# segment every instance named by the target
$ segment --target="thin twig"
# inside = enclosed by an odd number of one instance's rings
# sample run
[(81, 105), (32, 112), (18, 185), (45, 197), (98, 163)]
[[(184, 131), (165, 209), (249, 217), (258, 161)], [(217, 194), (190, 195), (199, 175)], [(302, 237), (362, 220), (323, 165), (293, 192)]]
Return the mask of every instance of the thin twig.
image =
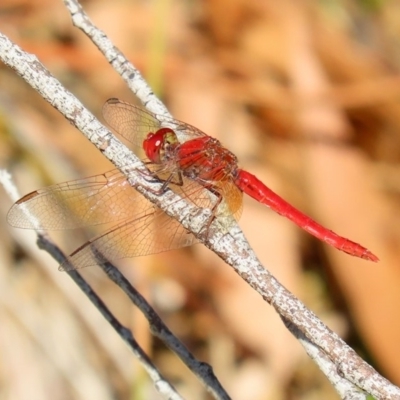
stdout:
[(306, 351), (310, 358), (314, 360), (321, 370), (327, 377), (342, 399), (350, 400), (364, 400), (368, 397), (366, 393), (360, 391), (359, 388), (338, 373), (335, 363), (329, 358), (327, 354), (306, 337), (294, 324), (284, 318), (281, 318), (286, 327), (300, 342)]
[[(121, 324), (100, 298), (82, 276), (75, 270), (71, 270), (66, 272), (70, 277), (88, 298), (119, 335), (127, 344), (136, 357), (153, 381), (156, 389), (167, 399), (182, 400), (182, 397), (176, 391), (172, 385), (162, 375), (154, 365), (150, 359), (133, 337), (132, 332)], [(67, 257), (63, 253), (52, 241), (38, 231), (36, 231), (38, 238), (38, 247), (46, 251), (60, 264), (66, 261)], [(12, 200), (16, 201), (19, 197), (18, 191), (12, 181), (10, 174), (3, 170), (0, 170), (0, 183), (4, 188)]]
[(74, 0), (64, 0), (65, 6), (69, 10), (74, 25), (84, 32), (98, 48), (109, 62), (115, 71), (119, 73), (129, 87), (147, 109), (155, 114), (171, 118), (171, 116), (164, 104), (157, 98), (140, 73), (127, 59), (122, 53), (111, 41), (104, 32), (97, 28), (91, 21), (82, 8), (79, 2)]
[(127, 295), (132, 302), (138, 307), (149, 322), (151, 333), (161, 340), (175, 353), (196, 376), (198, 376), (205, 386), (213, 395), (217, 399), (224, 399), (228, 400), (230, 398), (214, 374), (211, 366), (207, 363), (198, 361), (187, 349), (179, 339), (171, 332), (148, 302), (144, 298), (130, 283), (115, 266), (110, 263), (106, 263), (100, 266), (110, 279), (118, 285)]
[[(140, 309), (148, 321), (152, 333), (165, 343), (199, 378), (214, 397), (219, 400), (229, 400), (230, 398), (214, 374), (211, 366), (196, 359), (183, 344), (169, 329), (151, 306), (112, 263), (106, 263), (100, 266), (110, 279), (124, 291), (132, 302)], [(74, 269), (65, 271), (85, 294), (120, 336), (128, 345), (149, 374), (159, 391), (170, 399), (180, 399), (180, 397), (157, 370), (135, 340), (130, 330), (122, 325), (118, 321), (81, 275)], [(39, 248), (47, 251), (60, 265), (67, 261), (65, 254), (45, 235), (37, 229), (36, 233), (38, 237), (37, 243)], [(0, 183), (5, 189), (12, 201), (16, 201), (20, 196), (8, 173), (0, 169)], [(36, 218), (28, 214), (26, 218)]]

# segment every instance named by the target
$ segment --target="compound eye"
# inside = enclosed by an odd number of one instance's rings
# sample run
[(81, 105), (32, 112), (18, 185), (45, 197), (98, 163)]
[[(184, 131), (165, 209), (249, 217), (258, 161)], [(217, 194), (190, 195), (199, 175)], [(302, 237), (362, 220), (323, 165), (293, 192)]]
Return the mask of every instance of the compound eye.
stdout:
[(143, 144), (143, 148), (147, 157), (149, 158), (149, 160), (155, 163), (160, 163), (161, 161), (161, 157), (160, 155), (162, 146), (164, 141), (163, 134), (158, 131), (159, 132), (153, 133), (149, 133), (146, 139), (144, 140)]
[(163, 156), (163, 152), (171, 148), (171, 146), (178, 145), (179, 143), (175, 133), (172, 129), (168, 128), (160, 128), (157, 132), (153, 133), (149, 133), (143, 143), (143, 148), (147, 157), (154, 163), (161, 163)]

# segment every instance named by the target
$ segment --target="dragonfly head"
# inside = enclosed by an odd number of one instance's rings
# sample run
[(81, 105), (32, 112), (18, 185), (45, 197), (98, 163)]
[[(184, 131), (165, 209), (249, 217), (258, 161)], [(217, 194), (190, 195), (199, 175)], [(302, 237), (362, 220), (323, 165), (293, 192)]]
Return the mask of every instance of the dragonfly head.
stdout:
[(149, 160), (157, 164), (162, 163), (166, 152), (178, 144), (179, 142), (174, 131), (169, 128), (162, 128), (153, 133), (149, 133), (146, 138), (143, 142), (143, 148), (147, 157), (149, 158)]

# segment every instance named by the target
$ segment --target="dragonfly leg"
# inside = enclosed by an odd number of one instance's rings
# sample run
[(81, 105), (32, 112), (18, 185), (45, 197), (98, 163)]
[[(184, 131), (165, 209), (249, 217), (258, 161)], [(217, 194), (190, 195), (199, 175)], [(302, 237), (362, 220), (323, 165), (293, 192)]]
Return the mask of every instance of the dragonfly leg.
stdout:
[(223, 199), (223, 197), (217, 187), (211, 185), (206, 187), (206, 189), (210, 191), (210, 192), (217, 197), (215, 204), (212, 206), (211, 210), (212, 214), (209, 220), (206, 225), (206, 237), (208, 240), (211, 225), (217, 217), (216, 212)]
[[(147, 172), (141, 171), (140, 172), (145, 179), (149, 182), (162, 182), (162, 187), (157, 190), (149, 190), (156, 195), (160, 195), (166, 192), (170, 184), (173, 184), (179, 186), (183, 186), (183, 181), (181, 172), (171, 173), (168, 177), (164, 178), (159, 175), (164, 171), (161, 168), (159, 171), (155, 170)], [(155, 165), (151, 162), (147, 162), (146, 164), (150, 164)]]
[[(159, 178), (158, 175), (159, 171), (155, 170), (157, 169), (151, 170), (141, 170), (137, 169), (138, 172), (149, 182), (156, 182), (161, 180), (164, 181), (164, 180)], [(147, 166), (153, 166), (156, 164), (155, 163), (151, 161), (147, 161), (143, 163)]]

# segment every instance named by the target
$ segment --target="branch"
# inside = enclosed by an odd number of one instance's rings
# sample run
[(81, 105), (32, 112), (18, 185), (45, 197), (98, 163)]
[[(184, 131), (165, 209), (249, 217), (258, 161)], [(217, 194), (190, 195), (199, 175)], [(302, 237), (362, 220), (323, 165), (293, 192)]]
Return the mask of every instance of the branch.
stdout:
[(64, 4), (70, 12), (73, 24), (84, 32), (98, 48), (108, 61), (115, 71), (119, 73), (127, 85), (147, 109), (155, 114), (171, 118), (171, 115), (165, 106), (154, 94), (152, 90), (136, 68), (132, 65), (122, 53), (110, 40), (105, 33), (96, 27), (94, 25), (82, 8), (78, 1), (72, 0), (64, 0)]
[[(209, 216), (208, 210), (198, 210), (170, 191), (158, 196), (153, 194), (160, 186), (156, 183), (150, 183), (144, 180), (143, 175), (132, 172), (132, 164), (140, 165), (138, 159), (127, 149), (102, 125), (83, 106), (72, 94), (66, 91), (34, 57), (23, 52), (4, 36), (0, 34), (0, 59), (13, 69), (80, 130), (111, 161), (127, 175), (130, 183), (146, 197), (172, 217), (176, 219), (226, 262), (269, 303), (273, 306), (284, 319), (298, 328), (292, 332), (300, 339), (305, 338), (321, 351), (317, 354), (316, 362), (322, 366), (322, 358), (318, 354), (323, 354), (331, 360), (335, 367), (332, 373), (335, 378), (340, 374), (349, 381), (380, 399), (394, 399), (400, 397), (400, 389), (392, 385), (365, 362), (334, 333), (330, 330), (309, 310), (277, 281), (260, 263), (246, 241), (240, 227), (236, 226), (225, 236), (212, 226), (205, 239), (200, 230)], [(102, 32), (94, 27), (76, 2), (66, 0), (65, 4), (70, 8), (75, 25), (81, 24), (86, 33), (92, 35), (96, 44), (122, 76), (134, 87), (134, 91), (150, 111), (165, 115), (162, 107), (140, 75), (111, 43)]]
[(335, 388), (341, 397), (342, 399), (355, 400), (363, 400), (367, 399), (367, 395), (359, 390), (357, 386), (356, 386), (347, 379), (339, 374), (334, 363), (323, 350), (322, 350), (311, 341), (294, 325), (290, 321), (286, 320), (282, 316), (282, 320), (286, 327), (300, 342), (311, 359), (313, 359)]

